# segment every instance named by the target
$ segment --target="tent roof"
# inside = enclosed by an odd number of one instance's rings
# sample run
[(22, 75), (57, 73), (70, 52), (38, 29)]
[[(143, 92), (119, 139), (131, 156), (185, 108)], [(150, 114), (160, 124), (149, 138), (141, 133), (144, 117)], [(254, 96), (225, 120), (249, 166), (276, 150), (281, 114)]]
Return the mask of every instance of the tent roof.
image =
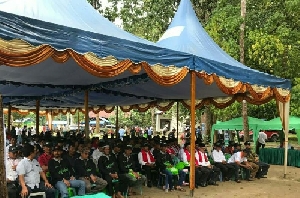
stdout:
[[(241, 117), (237, 118), (235, 118), (227, 121), (218, 123), (213, 125), (212, 128), (215, 130), (243, 130), (243, 118)], [(256, 130), (256, 126), (263, 122), (261, 119), (250, 117), (248, 115), (248, 121), (250, 130), (251, 129), (255, 129), (251, 127), (254, 127)]]
[[(250, 103), (259, 104), (267, 102), (271, 99), (275, 98), (283, 102), (288, 101), (290, 96), (290, 85), (289, 81), (276, 78), (263, 73), (251, 72), (253, 70), (240, 70), (245, 74), (237, 73), (235, 67), (197, 56), (191, 52), (187, 53), (164, 48), (128, 33), (120, 29), (99, 14), (84, 0), (73, 1), (69, 0), (62, 1), (54, 0), (45, 2), (29, 0), (20, 1), (14, 0), (0, 0), (0, 74), (0, 93), (4, 98), (6, 104), (15, 103), (24, 107), (34, 106), (36, 99), (40, 99), (42, 105), (49, 106), (69, 107), (82, 106), (83, 94), (85, 90), (95, 91), (91, 96), (101, 100), (91, 100), (90, 104), (111, 106), (120, 104), (128, 105), (169, 100), (185, 100), (184, 105), (189, 106), (190, 92), (190, 79), (188, 74), (190, 70), (197, 70), (196, 88), (197, 107), (210, 103), (224, 107), (230, 105), (233, 101), (246, 99)], [(107, 89), (113, 92), (128, 94), (131, 99), (129, 100), (121, 94), (109, 94), (96, 91)], [(81, 94), (81, 96), (74, 96), (74, 94)], [(62, 100), (68, 101), (63, 104)]]
[[(261, 123), (258, 125), (258, 129), (263, 130), (282, 130), (282, 123), (280, 117), (279, 117), (272, 119), (272, 120)], [(289, 128), (292, 129), (300, 129), (300, 119), (299, 117), (291, 116), (289, 118)]]
[(158, 42), (159, 46), (192, 54), (197, 56), (195, 70), (199, 71), (203, 70), (210, 74), (212, 73), (239, 81), (246, 82), (251, 84), (266, 85), (273, 87), (277, 87), (278, 85), (283, 88), (289, 88), (291, 85), (289, 80), (278, 78), (256, 70), (254, 70), (242, 64), (231, 57), (217, 45), (204, 29), (200, 23), (191, 4), (190, 0), (182, 0), (175, 15), (167, 31), (166, 31)]

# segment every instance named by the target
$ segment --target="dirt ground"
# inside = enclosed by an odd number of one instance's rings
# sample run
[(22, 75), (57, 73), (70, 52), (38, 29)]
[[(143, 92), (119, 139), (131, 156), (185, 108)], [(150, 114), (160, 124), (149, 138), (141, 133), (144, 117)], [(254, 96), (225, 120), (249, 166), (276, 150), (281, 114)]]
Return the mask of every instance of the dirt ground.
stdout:
[[(238, 198), (274, 198), (278, 197), (283, 198), (300, 198), (300, 168), (288, 167), (287, 172), (287, 178), (283, 179), (284, 170), (283, 166), (278, 166), (272, 165), (269, 171), (267, 178), (261, 178), (263, 179), (247, 182), (249, 181), (243, 181), (239, 184), (232, 181), (224, 182), (218, 182), (220, 186), (209, 186), (204, 188), (200, 187), (194, 190), (194, 197), (197, 198)], [(181, 192), (177, 191), (173, 192), (167, 192), (167, 193), (162, 190), (155, 187), (150, 188), (146, 187), (143, 187), (143, 195), (135, 196), (131, 196), (131, 198), (154, 198), (158, 197), (163, 198), (182, 198), (189, 197), (190, 193), (189, 188), (185, 186), (186, 192)]]

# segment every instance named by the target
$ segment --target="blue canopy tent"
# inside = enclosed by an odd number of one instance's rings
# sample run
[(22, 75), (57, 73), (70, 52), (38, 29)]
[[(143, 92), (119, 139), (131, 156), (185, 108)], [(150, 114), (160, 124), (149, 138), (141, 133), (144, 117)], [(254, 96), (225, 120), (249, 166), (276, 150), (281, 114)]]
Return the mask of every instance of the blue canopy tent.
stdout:
[[(251, 103), (262, 104), (274, 98), (282, 102), (289, 102), (290, 92), (290, 81), (276, 77), (228, 62), (221, 62), (203, 57), (191, 52), (182, 52), (178, 49), (167, 49), (158, 45), (137, 37), (118, 28), (103, 17), (88, 4), (86, 0), (61, 0), (46, 1), (38, 0), (0, 0), (0, 83), (3, 87), (0, 93), (8, 103), (17, 102), (21, 106), (31, 106), (35, 103), (26, 99), (38, 96), (41, 103), (64, 107), (63, 100), (70, 105), (82, 107), (82, 102), (78, 103), (78, 98), (83, 98), (85, 90), (90, 90), (90, 100), (95, 93), (95, 106), (104, 104), (108, 106), (126, 104), (130, 110), (132, 104), (146, 103), (163, 100), (180, 100), (188, 107), (194, 108), (210, 103), (220, 107), (228, 106), (235, 100), (246, 100)], [(107, 98), (102, 100), (103, 93), (96, 92), (103, 89), (133, 96), (134, 100), (124, 101), (124, 94), (114, 95), (114, 100), (108, 99), (112, 96), (108, 92)], [(190, 5), (190, 1), (182, 1), (180, 8), (187, 8), (188, 17), (193, 17), (192, 13), (185, 4)], [(9, 88), (14, 89), (19, 86), (27, 89), (27, 94), (23, 96), (24, 90), (18, 89), (13, 93)], [(59, 94), (56, 89), (64, 89)], [(140, 104), (141, 108), (145, 108), (145, 104)], [(193, 91), (196, 86), (200, 91)], [(171, 107), (167, 103), (164, 107)], [(76, 98), (76, 94), (82, 95)]]
[[(252, 89), (248, 86), (250, 94), (252, 90), (257, 90), (258, 86), (266, 87), (264, 86), (268, 84), (268, 86), (273, 87), (269, 83), (273, 83), (277, 84), (278, 80), (281, 81), (279, 78), (254, 70), (242, 64), (231, 57), (218, 46), (206, 32), (200, 23), (191, 4), (190, 0), (182, 0), (174, 17), (168, 29), (161, 38), (158, 43), (159, 46), (192, 54), (196, 56), (195, 61), (195, 70), (200, 71), (204, 70), (208, 74), (214, 74), (218, 76), (222, 76), (228, 79), (232, 79), (232, 83), (238, 81), (251, 84)], [(285, 129), (286, 139), (288, 134), (289, 110), (289, 99), (284, 101), (279, 98), (276, 98), (279, 104), (280, 116), (282, 119), (283, 128)], [(287, 164), (287, 149), (285, 155), (285, 168)], [(261, 94), (266, 90), (267, 89), (262, 87)], [(203, 65), (207, 66), (203, 70)], [(286, 174), (286, 167), (285, 169), (285, 176)], [(291, 85), (288, 83), (290, 88)], [(286, 146), (287, 148), (287, 141)]]

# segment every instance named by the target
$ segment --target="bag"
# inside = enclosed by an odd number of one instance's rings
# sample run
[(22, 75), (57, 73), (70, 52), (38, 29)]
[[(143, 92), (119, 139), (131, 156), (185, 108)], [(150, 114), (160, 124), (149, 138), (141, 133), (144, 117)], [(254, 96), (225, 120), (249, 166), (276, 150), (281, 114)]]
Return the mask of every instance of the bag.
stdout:
[(179, 172), (177, 168), (173, 167), (171, 168), (167, 168), (167, 170), (169, 170), (172, 174), (173, 175), (178, 175), (178, 171)]

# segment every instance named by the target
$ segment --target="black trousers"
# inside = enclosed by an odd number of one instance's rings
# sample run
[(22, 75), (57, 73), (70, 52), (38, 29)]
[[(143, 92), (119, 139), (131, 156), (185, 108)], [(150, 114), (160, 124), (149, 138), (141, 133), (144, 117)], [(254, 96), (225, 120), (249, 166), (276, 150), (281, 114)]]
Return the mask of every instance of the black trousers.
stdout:
[(259, 151), (260, 147), (265, 148), (265, 144), (260, 144), (262, 143), (257, 142), (256, 149), (256, 154), (259, 155)]
[(19, 197), (18, 192), (18, 186), (16, 182), (9, 182), (11, 183), (7, 183), (7, 187), (8, 195), (9, 198), (15, 198)]
[[(142, 168), (145, 172), (147, 179), (148, 182), (151, 182), (155, 180), (157, 176), (157, 172), (158, 172), (156, 168), (157, 167), (146, 166), (148, 165), (143, 165)], [(155, 173), (151, 172), (154, 170), (155, 170)]]
[(105, 175), (103, 179), (107, 182), (107, 187), (108, 195), (111, 196), (115, 193), (120, 192), (126, 192), (129, 184), (130, 182), (128, 178), (124, 175), (118, 175), (118, 181), (114, 182), (112, 177), (109, 175)]
[(240, 169), (239, 165), (238, 165), (235, 163), (228, 163), (227, 167), (231, 167), (229, 168), (233, 169), (233, 173), (235, 177), (235, 180), (239, 180), (240, 179), (239, 176), (239, 167)]
[(262, 162), (256, 162), (258, 163), (254, 163), (257, 164), (259, 167), (259, 169), (257, 173), (256, 177), (260, 178), (264, 176), (265, 175), (267, 175), (268, 171), (268, 170), (270, 167), (270, 165), (266, 163)]
[(211, 168), (206, 167), (202, 167), (209, 170), (208, 171), (210, 172), (209, 178), (208, 176), (207, 183), (208, 181), (211, 185), (211, 183), (215, 183), (219, 180), (220, 170), (220, 169), (215, 166), (211, 166)]
[[(201, 185), (206, 184), (210, 175), (212, 171), (205, 167), (199, 167), (197, 168), (196, 169), (196, 183), (197, 185)], [(198, 173), (198, 178), (197, 176)]]
[(215, 162), (214, 165), (218, 168), (219, 168), (222, 173), (223, 177), (225, 180), (228, 179), (232, 178), (233, 174), (234, 176), (235, 170), (234, 166), (231, 165), (226, 163), (226, 164), (221, 163), (219, 162)]

